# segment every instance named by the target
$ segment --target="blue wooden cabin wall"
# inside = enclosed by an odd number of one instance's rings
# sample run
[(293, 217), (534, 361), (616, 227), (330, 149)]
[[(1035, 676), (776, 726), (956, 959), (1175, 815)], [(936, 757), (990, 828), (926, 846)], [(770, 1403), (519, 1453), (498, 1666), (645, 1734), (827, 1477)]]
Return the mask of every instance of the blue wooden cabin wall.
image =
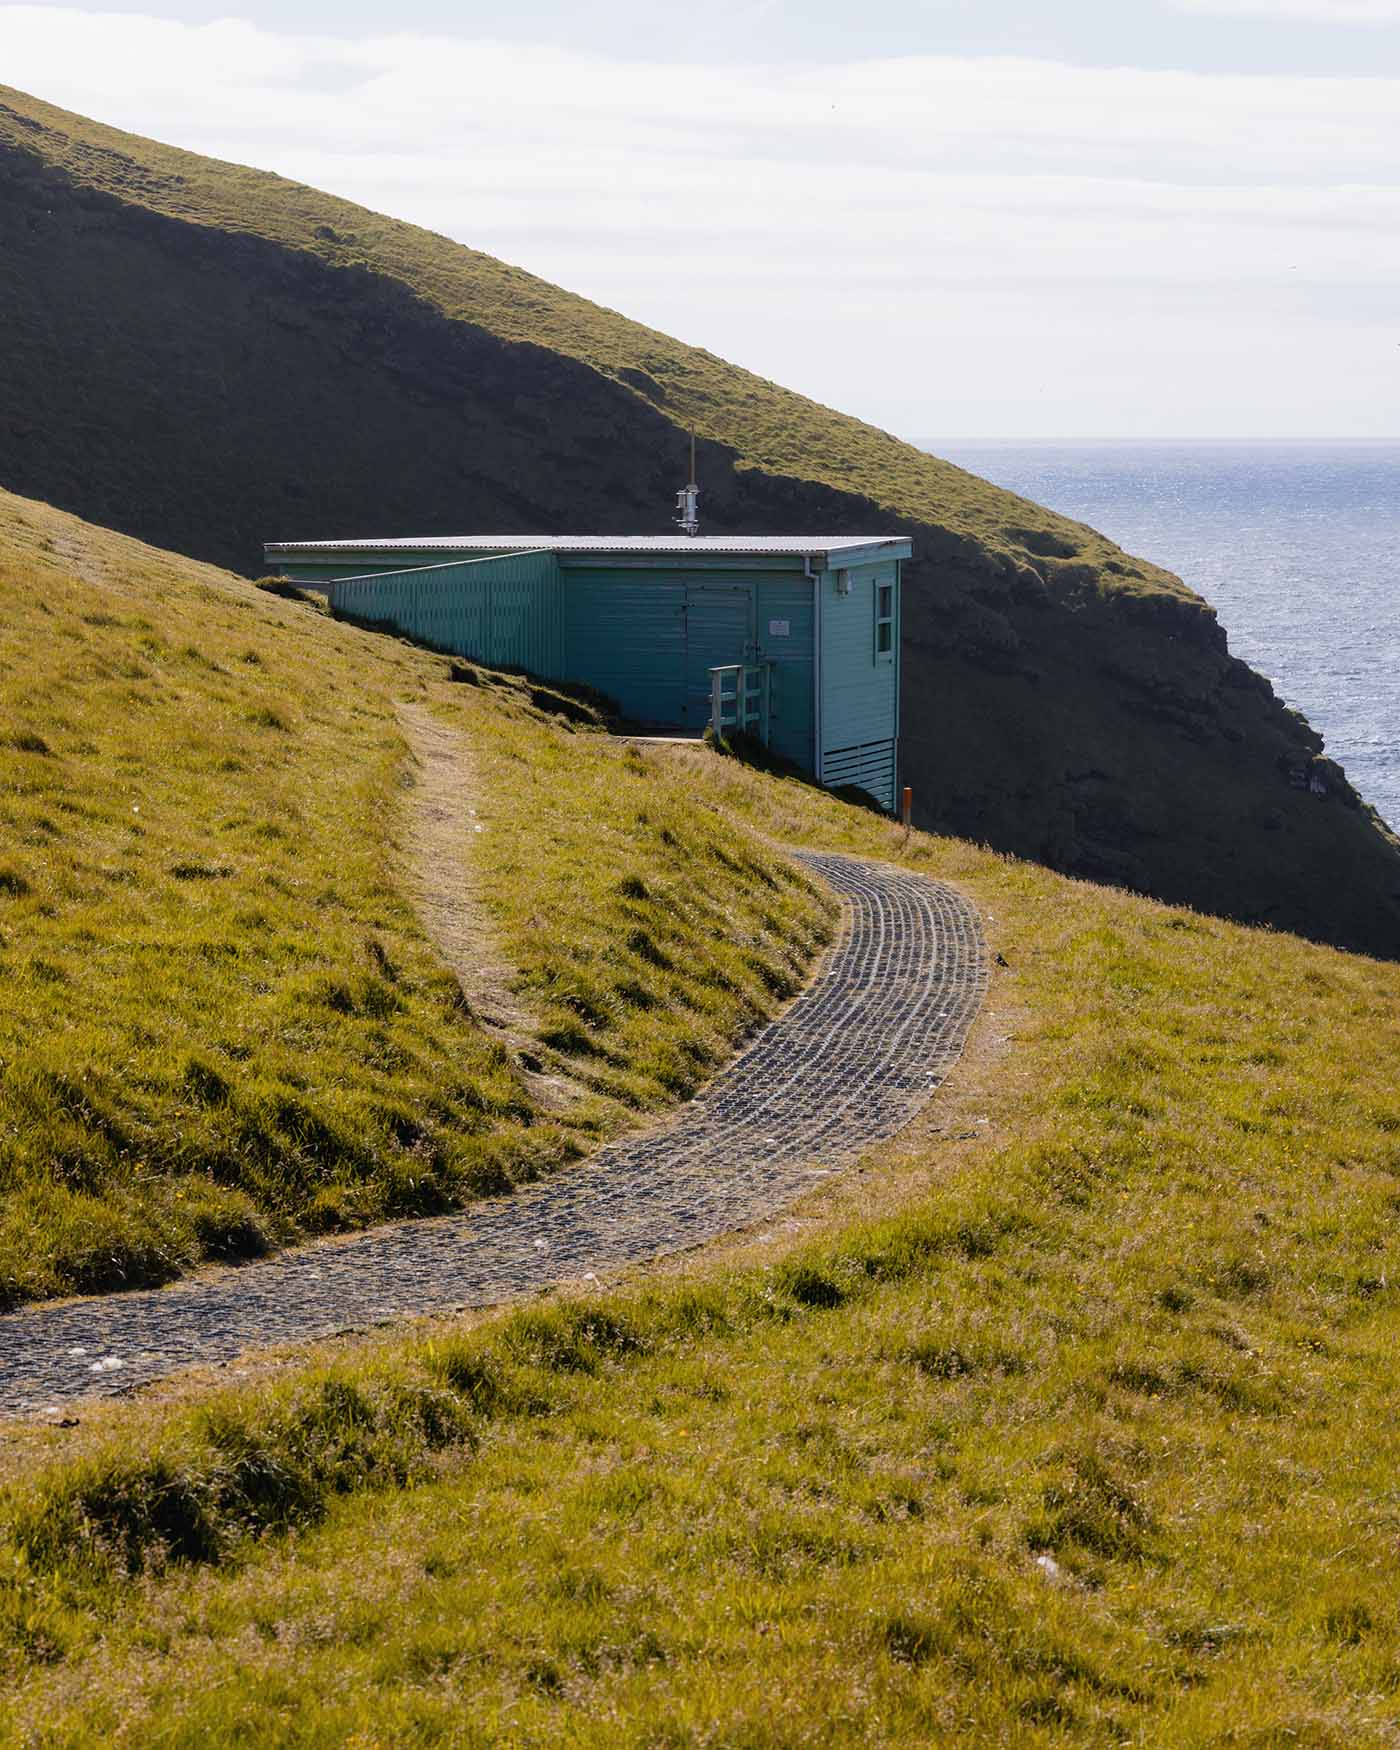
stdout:
[(805, 769), (813, 771), (814, 649), (813, 585), (802, 573), (709, 569), (663, 570), (631, 567), (572, 567), (566, 562), (566, 645), (571, 673), (616, 699), (626, 715), (641, 723), (703, 729), (710, 715), (710, 666), (739, 662), (773, 662), (770, 746)]
[(625, 715), (643, 724), (680, 724), (685, 681), (685, 577), (631, 568), (569, 569), (566, 590), (566, 647), (574, 679), (594, 687), (616, 701)]
[[(563, 557), (537, 551), (422, 565), (428, 553), (404, 555), (420, 563), (407, 569), (365, 563), (359, 576), (329, 581), (336, 567), (319, 562), (288, 565), (288, 574), (307, 583), (328, 585), (333, 611), (366, 622), (385, 622), (430, 645), (492, 664), (522, 668), (547, 679), (584, 683), (615, 699), (625, 715), (639, 723), (701, 730), (709, 717), (709, 666), (730, 662), (771, 662), (770, 744), (775, 752), (832, 785), (855, 783), (891, 810), (896, 805), (898, 705), (898, 564), (890, 559), (847, 568), (848, 590), (842, 593), (834, 568), (809, 578), (792, 559), (736, 563), (705, 556), (685, 566), (601, 555)], [(895, 585), (892, 650), (885, 655), (876, 648), (876, 592), (882, 582)], [(820, 747), (816, 746), (817, 686), (821, 685)]]
[[(840, 592), (837, 571), (828, 571), (821, 579), (822, 746), (818, 774), (828, 785), (856, 784), (893, 812), (895, 805), (899, 670), (899, 598), (897, 562), (889, 560), (848, 568), (848, 593)], [(877, 650), (876, 592), (881, 584), (892, 585), (894, 618), (888, 654)]]
[(756, 585), (756, 631), (754, 659), (774, 662), (771, 697), (770, 747), (808, 772), (816, 771), (814, 736), (815, 682), (815, 584), (801, 573), (763, 575)]

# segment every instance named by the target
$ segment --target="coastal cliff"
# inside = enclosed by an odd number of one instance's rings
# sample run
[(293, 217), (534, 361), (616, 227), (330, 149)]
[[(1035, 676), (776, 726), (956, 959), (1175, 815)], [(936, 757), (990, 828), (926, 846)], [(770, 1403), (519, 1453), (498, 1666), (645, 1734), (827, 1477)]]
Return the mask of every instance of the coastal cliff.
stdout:
[(356, 534), (664, 530), (691, 428), (697, 430), (708, 532), (884, 530), (912, 537), (903, 622), (903, 779), (914, 788), (916, 821), (1081, 875), (1388, 957), (1400, 957), (1400, 849), (1300, 717), (1230, 651), (1212, 608), (1172, 575), (1127, 555), (1102, 536), (880, 432), (472, 250), (297, 184), (125, 135), (0, 86), (0, 485), (193, 556), (252, 572), (262, 539)]

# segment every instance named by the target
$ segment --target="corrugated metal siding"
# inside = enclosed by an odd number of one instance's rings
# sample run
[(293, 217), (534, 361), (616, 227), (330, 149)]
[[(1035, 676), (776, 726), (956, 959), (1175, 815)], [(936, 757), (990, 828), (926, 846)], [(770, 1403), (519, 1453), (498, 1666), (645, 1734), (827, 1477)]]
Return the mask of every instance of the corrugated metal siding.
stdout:
[(551, 554), (514, 556), (487, 561), (491, 576), (487, 605), (488, 621), (488, 643), (493, 653), (492, 660), (502, 666), (519, 667), (546, 678), (563, 679), (566, 675), (564, 581), (558, 562)]
[(342, 617), (388, 625), (427, 644), (496, 666), (522, 668), (546, 678), (566, 679), (564, 585), (559, 565), (550, 553), (520, 554), (338, 580), (330, 586), (331, 610)]
[(571, 678), (595, 687), (616, 701), (625, 715), (643, 724), (676, 725), (682, 721), (685, 687), (685, 580), (683, 576), (606, 570), (569, 570), (565, 588), (565, 645)]
[[(774, 751), (809, 771), (815, 768), (813, 746), (814, 628), (814, 584), (802, 576), (761, 578), (756, 588), (756, 658), (774, 663), (771, 698), (770, 744)], [(774, 623), (788, 627), (787, 633), (774, 629)]]
[(369, 565), (357, 561), (328, 564), (301, 562), (276, 566), (276, 573), (308, 587), (327, 591), (335, 580), (351, 573), (358, 576), (374, 573), (397, 573), (405, 568), (402, 564), (392, 563)]
[[(850, 589), (846, 596), (836, 593), (836, 572), (827, 572), (822, 578), (821, 757), (818, 775), (825, 784), (858, 783), (890, 810), (894, 807), (898, 687), (899, 595), (896, 563), (884, 562), (849, 569)], [(875, 591), (879, 583), (895, 584), (894, 659), (878, 660), (875, 648)], [(850, 775), (852, 762), (870, 778)]]

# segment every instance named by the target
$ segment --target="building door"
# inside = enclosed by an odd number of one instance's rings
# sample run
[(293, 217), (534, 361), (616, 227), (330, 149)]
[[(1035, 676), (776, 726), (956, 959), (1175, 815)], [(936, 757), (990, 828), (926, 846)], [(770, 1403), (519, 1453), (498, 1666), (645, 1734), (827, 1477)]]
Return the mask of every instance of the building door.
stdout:
[(749, 586), (688, 583), (686, 590), (686, 672), (685, 727), (701, 732), (711, 717), (711, 667), (745, 662), (750, 644), (751, 596)]

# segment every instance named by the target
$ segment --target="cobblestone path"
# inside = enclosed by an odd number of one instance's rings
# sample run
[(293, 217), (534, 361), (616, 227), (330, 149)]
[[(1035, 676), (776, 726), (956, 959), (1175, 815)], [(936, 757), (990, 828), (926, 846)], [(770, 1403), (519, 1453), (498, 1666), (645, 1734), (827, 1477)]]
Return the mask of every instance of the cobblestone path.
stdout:
[(692, 1246), (770, 1215), (871, 1144), (896, 1132), (924, 1105), (960, 1053), (987, 986), (986, 950), (975, 910), (949, 887), (893, 867), (808, 853), (801, 861), (842, 895), (847, 915), (843, 932), (812, 985), (694, 1100), (663, 1125), (621, 1141), (557, 1176), (450, 1216), (401, 1223), (210, 1273), (169, 1287), (25, 1309), (0, 1317), (0, 1412), (34, 1412), (72, 1397), (113, 1394), (193, 1364), (223, 1363), (252, 1347), (316, 1338), (406, 1316), (496, 1303), (543, 1287)]

